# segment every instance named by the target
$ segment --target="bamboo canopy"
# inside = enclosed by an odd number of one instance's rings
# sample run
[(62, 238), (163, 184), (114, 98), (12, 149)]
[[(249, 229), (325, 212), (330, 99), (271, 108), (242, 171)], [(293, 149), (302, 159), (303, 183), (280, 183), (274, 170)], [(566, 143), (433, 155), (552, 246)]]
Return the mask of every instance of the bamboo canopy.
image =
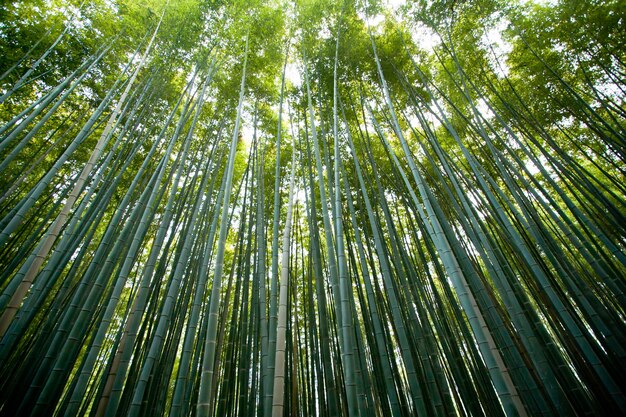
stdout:
[(0, 81), (0, 416), (490, 416), (626, 416), (626, 11), (620, 1), (356, 1), (299, 0), (295, 1), (101, 0), (36, 1), (2, 5)]

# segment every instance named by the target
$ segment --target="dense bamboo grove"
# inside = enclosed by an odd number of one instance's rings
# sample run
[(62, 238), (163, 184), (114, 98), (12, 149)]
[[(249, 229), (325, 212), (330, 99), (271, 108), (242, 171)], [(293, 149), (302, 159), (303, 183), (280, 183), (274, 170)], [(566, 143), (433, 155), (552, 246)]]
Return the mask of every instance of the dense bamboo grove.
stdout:
[(623, 2), (565, 0), (543, 3), (488, 0), (391, 3), (313, 0), (279, 1), (116, 0), (110, 1), (39, 0), (0, 5), (0, 391), (0, 416), (448, 416), (626, 416), (626, 11)]

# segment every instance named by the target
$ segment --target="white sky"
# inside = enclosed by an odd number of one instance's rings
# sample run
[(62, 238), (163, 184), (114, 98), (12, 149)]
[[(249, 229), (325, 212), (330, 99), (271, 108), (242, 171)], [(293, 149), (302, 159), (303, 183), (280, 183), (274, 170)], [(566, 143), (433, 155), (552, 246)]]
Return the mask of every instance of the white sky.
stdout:
[(286, 79), (290, 82), (296, 87), (300, 87), (302, 83), (302, 79), (301, 77), (300, 70), (296, 64), (296, 63), (291, 62), (287, 64), (285, 71), (285, 75)]

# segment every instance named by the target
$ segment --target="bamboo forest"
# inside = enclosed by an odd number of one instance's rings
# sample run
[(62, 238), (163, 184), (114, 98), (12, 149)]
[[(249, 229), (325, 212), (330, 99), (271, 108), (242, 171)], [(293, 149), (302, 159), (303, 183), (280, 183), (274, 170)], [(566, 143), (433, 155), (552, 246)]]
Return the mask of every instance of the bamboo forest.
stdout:
[(626, 415), (626, 1), (618, 0), (31, 0), (0, 3), (0, 417), (59, 416), (197, 416), (502, 417)]

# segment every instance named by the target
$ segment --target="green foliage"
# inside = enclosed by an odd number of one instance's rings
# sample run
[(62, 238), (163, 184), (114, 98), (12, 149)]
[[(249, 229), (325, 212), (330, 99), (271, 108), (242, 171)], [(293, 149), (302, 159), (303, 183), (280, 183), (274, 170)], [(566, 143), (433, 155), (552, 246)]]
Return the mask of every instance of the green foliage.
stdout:
[(626, 78), (625, 7), (623, 1), (413, 1), (398, 7), (385, 1), (108, 0), (4, 2), (0, 7), (0, 266), (0, 416), (73, 415), (105, 416), (270, 415), (363, 415), (434, 416), (621, 415), (626, 407), (626, 280)]

